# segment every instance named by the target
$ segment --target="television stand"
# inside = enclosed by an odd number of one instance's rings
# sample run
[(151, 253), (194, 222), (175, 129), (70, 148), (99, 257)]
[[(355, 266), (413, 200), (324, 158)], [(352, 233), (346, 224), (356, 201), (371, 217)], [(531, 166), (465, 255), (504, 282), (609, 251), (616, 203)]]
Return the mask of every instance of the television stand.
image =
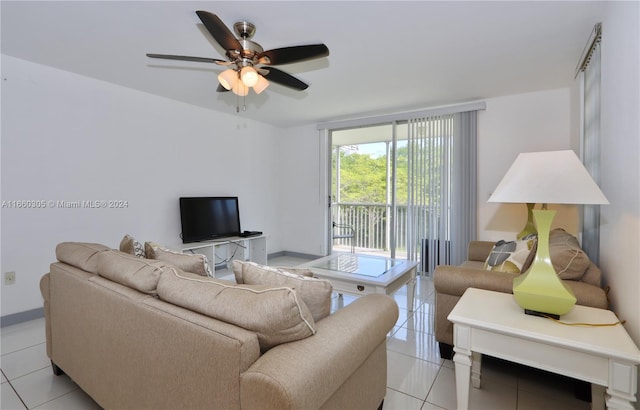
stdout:
[(267, 235), (260, 235), (244, 237), (230, 237), (207, 241), (189, 243), (178, 245), (182, 253), (201, 254), (206, 255), (215, 278), (215, 269), (231, 269), (232, 260), (249, 261), (264, 265), (267, 265)]
[(262, 235), (262, 232), (260, 231), (245, 231), (239, 234), (239, 236), (243, 238), (257, 236)]

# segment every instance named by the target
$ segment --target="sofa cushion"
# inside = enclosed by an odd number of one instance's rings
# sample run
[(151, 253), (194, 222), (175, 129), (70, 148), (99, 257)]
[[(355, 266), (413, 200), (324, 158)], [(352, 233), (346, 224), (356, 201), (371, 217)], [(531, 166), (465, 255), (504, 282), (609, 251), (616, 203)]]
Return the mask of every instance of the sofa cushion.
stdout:
[(138, 257), (143, 258), (145, 257), (145, 251), (144, 246), (133, 237), (128, 234), (124, 236), (119, 245), (119, 251)]
[(155, 243), (146, 241), (144, 246), (146, 257), (149, 259), (154, 259), (164, 261), (185, 271), (195, 273), (202, 276), (213, 276), (209, 267), (208, 261), (205, 255), (199, 254), (187, 254), (173, 251), (166, 249)]
[(86, 271), (96, 274), (98, 271), (98, 262), (97, 255), (102, 252), (110, 250), (110, 248), (101, 244), (78, 242), (64, 242), (56, 245), (56, 257), (58, 261), (65, 263)]
[(520, 240), (507, 242), (503, 240), (497, 241), (485, 262), (484, 269), (489, 270), (513, 273), (520, 273), (526, 271), (530, 265), (535, 254), (536, 234), (531, 234)]
[(293, 288), (306, 304), (311, 312), (313, 317), (316, 322), (322, 319), (330, 314), (331, 306), (332, 286), (329, 281), (301, 275), (297, 273), (303, 269), (275, 268), (262, 265), (251, 262), (246, 262), (235, 260), (233, 262), (233, 269), (237, 281), (239, 277), (245, 284), (254, 285), (284, 286)]
[(588, 256), (581, 248), (576, 238), (561, 228), (551, 230), (549, 238), (549, 249), (551, 261), (557, 273), (561, 279), (574, 280), (581, 280), (584, 274), (591, 262)]
[(242, 285), (231, 285), (213, 278), (189, 276), (177, 268), (171, 268), (169, 272), (165, 272), (160, 278), (157, 289), (159, 298), (168, 302), (243, 328), (255, 332), (263, 352), (280, 344), (302, 339), (315, 334), (315, 323), (309, 309), (291, 288), (281, 287)]
[(108, 252), (103, 252), (98, 255), (98, 274), (101, 276), (144, 293), (155, 295), (158, 281), (163, 272), (170, 268), (165, 262), (136, 257), (116, 250)]
[[(308, 277), (313, 277), (313, 273), (310, 269), (306, 268), (281, 267), (260, 265), (267, 269), (271, 269), (274, 271), (286, 271), (298, 275)], [(236, 269), (236, 261), (237, 262), (246, 263), (238, 260), (233, 260), (233, 270), (236, 281), (236, 283), (241, 284), (245, 283), (243, 276), (243, 269), (240, 268)], [(239, 268), (244, 265), (237, 265)]]

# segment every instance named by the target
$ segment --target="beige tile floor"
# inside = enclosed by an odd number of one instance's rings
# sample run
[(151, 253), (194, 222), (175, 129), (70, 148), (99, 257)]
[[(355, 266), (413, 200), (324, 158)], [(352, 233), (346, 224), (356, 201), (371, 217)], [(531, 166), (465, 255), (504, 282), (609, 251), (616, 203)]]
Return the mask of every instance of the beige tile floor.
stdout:
[[(394, 296), (400, 308), (400, 317), (388, 337), (388, 384), (384, 409), (408, 410), (455, 409), (455, 382), (453, 361), (440, 359), (433, 331), (434, 313), (434, 292), (432, 280), (428, 277), (419, 277), (416, 289), (415, 310), (412, 314), (407, 308), (406, 288), (400, 289)], [(44, 318), (0, 328), (0, 365), (2, 382), (0, 396), (0, 410), (22, 409), (100, 409), (67, 375), (57, 377), (53, 375), (45, 349)], [(471, 409), (488, 410), (541, 410), (590, 409), (589, 403), (574, 399), (572, 382), (558, 376), (496, 360), (485, 358), (483, 362), (481, 389), (471, 389), (470, 400)], [(283, 257), (270, 261), (271, 265), (292, 266), (304, 262), (297, 258)], [(353, 301), (353, 297), (344, 295), (345, 305)], [(337, 309), (337, 296), (334, 296), (333, 310)]]

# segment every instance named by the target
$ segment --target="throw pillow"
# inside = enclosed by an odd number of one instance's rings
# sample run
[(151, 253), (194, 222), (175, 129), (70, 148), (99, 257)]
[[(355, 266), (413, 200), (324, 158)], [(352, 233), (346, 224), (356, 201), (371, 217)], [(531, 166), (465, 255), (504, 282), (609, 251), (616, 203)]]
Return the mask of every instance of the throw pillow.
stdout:
[(558, 275), (561, 279), (576, 280), (580, 280), (591, 263), (590, 259), (581, 248), (576, 238), (561, 228), (551, 230), (549, 238), (549, 249), (551, 261)]
[(57, 245), (55, 251), (57, 260), (95, 274), (97, 273), (97, 255), (102, 252), (110, 250), (110, 248), (101, 244), (74, 242), (64, 242)]
[(330, 314), (331, 306), (332, 286), (329, 281), (301, 275), (295, 273), (296, 269), (282, 268), (275, 268), (261, 265), (251, 262), (244, 262), (235, 260), (233, 264), (234, 273), (241, 272), (243, 283), (251, 285), (261, 285), (290, 287), (294, 289), (308, 307), (313, 317), (316, 322), (324, 318)]
[(187, 276), (179, 269), (171, 268), (171, 271), (162, 275), (158, 284), (158, 295), (160, 299), (251, 331), (256, 333), (262, 352), (283, 343), (299, 340), (315, 334), (315, 323), (308, 308), (291, 288), (283, 287), (240, 285), (232, 285), (210, 278), (196, 278)]
[(537, 235), (531, 234), (519, 240), (507, 242), (503, 240), (497, 241), (485, 262), (484, 268), (488, 270), (505, 272), (517, 274), (524, 272), (530, 265), (535, 255), (535, 247), (537, 240)]
[(206, 256), (201, 254), (187, 254), (173, 251), (163, 248), (156, 243), (146, 241), (144, 247), (147, 258), (161, 260), (169, 263), (187, 272), (195, 273), (202, 276), (213, 276), (208, 263)]
[(149, 241), (148, 241), (144, 243), (144, 246), (145, 256), (150, 259), (154, 259), (155, 257), (155, 252), (154, 248), (158, 248), (162, 247), (161, 245), (155, 242)]
[(137, 257), (144, 258), (145, 256), (145, 251), (143, 245), (139, 242), (135, 240), (135, 238), (128, 234), (123, 237), (120, 243), (119, 248), (120, 251)]
[(98, 274), (108, 279), (147, 294), (155, 295), (158, 281), (164, 271), (171, 268), (167, 264), (161, 261), (155, 261), (137, 257), (116, 250), (108, 252), (101, 252), (98, 256)]

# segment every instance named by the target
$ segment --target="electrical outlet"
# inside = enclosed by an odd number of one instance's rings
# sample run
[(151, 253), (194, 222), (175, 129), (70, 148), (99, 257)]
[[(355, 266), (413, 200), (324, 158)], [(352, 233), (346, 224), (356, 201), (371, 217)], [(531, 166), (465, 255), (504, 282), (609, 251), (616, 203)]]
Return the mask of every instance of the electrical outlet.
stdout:
[(8, 271), (10, 272), (5, 272), (4, 277), (4, 284), (7, 285), (12, 285), (16, 283), (16, 272), (14, 271)]

